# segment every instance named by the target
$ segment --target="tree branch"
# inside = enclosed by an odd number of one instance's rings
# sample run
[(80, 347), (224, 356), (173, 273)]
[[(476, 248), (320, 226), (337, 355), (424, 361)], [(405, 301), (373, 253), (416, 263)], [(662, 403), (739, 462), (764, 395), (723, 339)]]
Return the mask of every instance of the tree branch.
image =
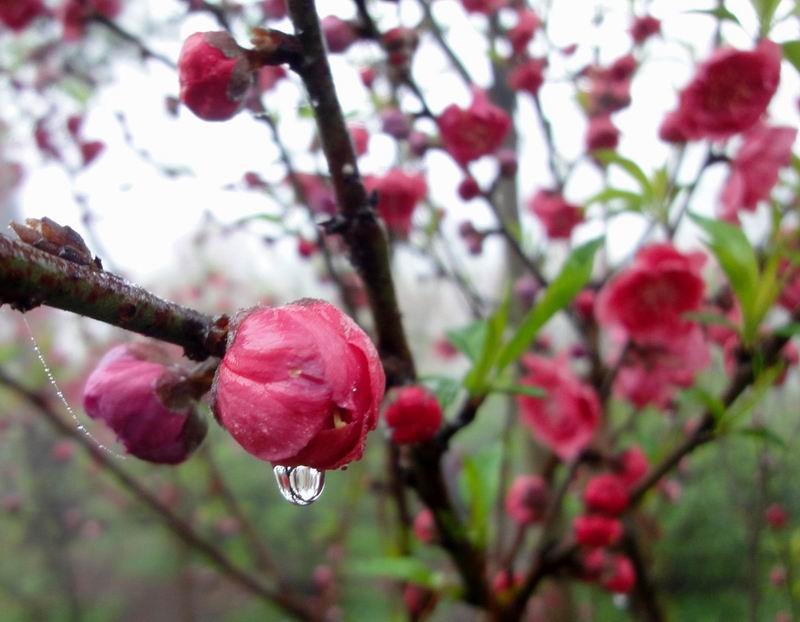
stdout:
[(82, 315), (159, 340), (182, 346), (187, 356), (197, 360), (224, 355), (227, 336), (227, 316), (212, 318), (191, 309), (164, 300), (110, 273), (66, 260), (5, 236), (0, 236), (0, 305), (9, 304), (16, 309), (24, 312), (42, 304)]

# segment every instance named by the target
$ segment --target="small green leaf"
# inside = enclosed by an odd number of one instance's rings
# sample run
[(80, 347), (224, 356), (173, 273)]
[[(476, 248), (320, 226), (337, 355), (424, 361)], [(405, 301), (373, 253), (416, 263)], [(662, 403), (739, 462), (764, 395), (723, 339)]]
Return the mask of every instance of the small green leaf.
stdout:
[(384, 577), (413, 583), (431, 588), (436, 588), (440, 582), (438, 574), (433, 571), (422, 561), (411, 557), (388, 557), (368, 560), (359, 560), (349, 563), (346, 568), (351, 573), (356, 575)]
[(730, 431), (737, 422), (747, 417), (763, 398), (767, 392), (773, 385), (782, 372), (785, 367), (785, 363), (779, 363), (758, 373), (754, 382), (747, 392), (742, 395), (730, 405), (722, 418), (721, 432)]
[(697, 386), (685, 390), (683, 394), (689, 397), (695, 401), (703, 405), (713, 416), (715, 420), (719, 420), (725, 415), (725, 406), (722, 401), (701, 387)]
[(520, 395), (537, 398), (544, 398), (547, 394), (546, 390), (540, 387), (526, 385), (510, 384), (496, 383), (490, 386), (490, 392), (505, 393), (515, 395)]
[(794, 322), (783, 326), (779, 328), (774, 331), (776, 335), (787, 337), (791, 337), (795, 336), (800, 335), (800, 323)]
[(756, 255), (748, 239), (739, 227), (724, 222), (706, 218), (697, 214), (689, 214), (693, 221), (701, 227), (708, 237), (706, 244), (713, 253), (727, 276), (742, 309), (745, 339), (754, 337), (757, 324), (753, 307), (755, 303), (759, 282), (759, 273)]
[(501, 444), (496, 444), (464, 459), (460, 481), (460, 487), (469, 511), (468, 527), (471, 535), (479, 545), (485, 544), (488, 534), (489, 518), (499, 489), (499, 470), (502, 453)]
[(750, 0), (759, 18), (760, 26), (759, 34), (763, 37), (766, 37), (769, 33), (771, 29), (775, 13), (781, 0)]
[(629, 211), (641, 211), (644, 200), (641, 194), (616, 188), (608, 188), (587, 199), (583, 206), (587, 207), (595, 203), (608, 203), (614, 201), (620, 201), (624, 204), (624, 208)]
[(711, 16), (723, 21), (731, 21), (740, 24), (738, 18), (724, 6), (720, 6), (712, 9), (700, 9), (687, 11), (687, 13), (696, 14), (703, 14)]
[(498, 309), (489, 319), (480, 354), (464, 381), (464, 387), (474, 395), (483, 393), (486, 379), (494, 367), (499, 353), (508, 319), (511, 301), (511, 292), (510, 287), (506, 292), (503, 301)]
[(647, 199), (653, 198), (653, 188), (648, 177), (638, 165), (633, 161), (623, 157), (614, 151), (606, 150), (592, 151), (592, 155), (605, 164), (610, 165), (616, 165), (623, 169), (634, 179), (638, 182), (642, 190), (642, 195)]
[(724, 326), (738, 333), (738, 327), (728, 318), (726, 316), (711, 312), (687, 312), (682, 315), (683, 318), (687, 320), (705, 325), (713, 325)]
[(564, 263), (560, 272), (550, 284), (537, 303), (525, 317), (516, 332), (500, 352), (498, 360), (498, 370), (501, 371), (528, 349), (538, 333), (551, 317), (570, 303), (591, 278), (594, 256), (603, 243), (604, 238), (600, 237), (575, 248)]
[(800, 71), (800, 40), (796, 41), (792, 41), (781, 44), (784, 58), (792, 64), (799, 73)]
[(785, 450), (789, 448), (789, 445), (779, 435), (765, 427), (750, 426), (750, 427), (739, 428), (732, 431), (732, 434), (753, 438), (755, 440), (759, 440)]
[(488, 323), (484, 320), (476, 320), (460, 330), (447, 331), (446, 335), (451, 344), (468, 357), (473, 363), (480, 355), (482, 346), (485, 339), (488, 328)]
[(443, 376), (428, 376), (419, 378), (420, 382), (432, 391), (436, 396), (442, 409), (446, 410), (449, 406), (455, 402), (461, 389), (461, 383), (451, 378)]

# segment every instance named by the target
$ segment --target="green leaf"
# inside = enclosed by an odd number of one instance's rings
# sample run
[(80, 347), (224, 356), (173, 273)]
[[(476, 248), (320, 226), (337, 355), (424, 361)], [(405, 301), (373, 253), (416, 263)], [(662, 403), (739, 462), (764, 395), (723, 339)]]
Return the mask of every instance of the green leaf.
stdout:
[(500, 306), (494, 314), (489, 318), (479, 356), (464, 380), (464, 387), (474, 395), (484, 392), (486, 379), (494, 367), (499, 353), (508, 319), (511, 301), (511, 290), (509, 287)]
[(499, 443), (465, 458), (463, 463), (460, 480), (460, 487), (469, 511), (468, 527), (471, 535), (479, 545), (483, 545), (487, 541), (489, 520), (499, 488), (499, 470), (502, 454), (502, 448)]
[(712, 16), (722, 21), (731, 21), (740, 24), (738, 18), (724, 6), (720, 6), (712, 9), (700, 9), (687, 11), (687, 13), (696, 14), (703, 14)]
[(480, 355), (482, 346), (485, 339), (488, 328), (488, 323), (484, 320), (476, 320), (462, 329), (446, 332), (446, 336), (452, 345), (467, 356), (473, 363)]
[(435, 589), (441, 581), (438, 574), (433, 571), (422, 561), (411, 557), (388, 557), (368, 560), (359, 560), (349, 563), (346, 567), (350, 573), (361, 576), (384, 577), (413, 583)]
[(711, 312), (687, 312), (682, 315), (683, 318), (687, 320), (705, 325), (713, 325), (724, 326), (738, 333), (738, 327), (728, 318), (726, 316)]
[(642, 195), (647, 199), (653, 198), (653, 188), (648, 177), (636, 163), (629, 159), (623, 157), (614, 151), (606, 150), (592, 151), (592, 155), (598, 159), (603, 163), (609, 165), (617, 165), (628, 173), (631, 177), (637, 181), (642, 190)]
[(645, 199), (640, 194), (612, 187), (604, 190), (589, 198), (583, 205), (587, 207), (595, 203), (608, 203), (614, 201), (622, 201), (626, 210), (640, 212)]
[(722, 418), (721, 432), (730, 431), (737, 422), (747, 417), (763, 398), (775, 382), (785, 368), (785, 364), (782, 362), (766, 369), (757, 374), (755, 381), (748, 391), (742, 395), (729, 406)]
[(762, 37), (766, 37), (770, 32), (774, 16), (780, 2), (780, 0), (750, 0), (759, 18), (760, 25), (760, 29), (759, 33)]
[(800, 335), (800, 323), (794, 322), (783, 326), (775, 330), (775, 334), (782, 336), (789, 337)]
[(436, 396), (442, 409), (446, 410), (449, 406), (455, 402), (461, 389), (461, 383), (451, 378), (443, 376), (426, 376), (419, 379), (421, 383), (431, 390)]
[(792, 41), (781, 44), (784, 58), (792, 64), (799, 73), (800, 71), (800, 40), (796, 41)]
[(759, 282), (759, 273), (756, 255), (748, 239), (739, 227), (724, 222), (706, 218), (696, 214), (689, 214), (693, 221), (701, 227), (708, 237), (706, 244), (713, 253), (727, 276), (741, 306), (744, 322), (744, 335), (746, 340), (754, 336), (757, 325), (753, 307), (755, 303)]
[(235, 221), (235, 225), (240, 225), (255, 221), (265, 221), (277, 224), (283, 224), (285, 219), (282, 215), (264, 214), (256, 214), (243, 217)]
[(490, 392), (505, 393), (515, 395), (522, 395), (537, 398), (542, 398), (546, 397), (547, 393), (543, 388), (534, 386), (513, 384), (495, 383), (490, 386)]
[(779, 435), (765, 427), (750, 426), (750, 427), (739, 428), (732, 431), (732, 434), (739, 435), (762, 441), (768, 444), (773, 445), (785, 450), (789, 449), (789, 445)]
[(516, 332), (503, 348), (498, 357), (498, 369), (501, 371), (528, 349), (538, 333), (551, 317), (570, 303), (591, 278), (594, 256), (603, 243), (604, 238), (600, 237), (575, 248), (564, 263), (560, 272), (550, 284), (537, 303), (525, 317)]
[(725, 415), (725, 406), (722, 401), (701, 387), (697, 386), (685, 390), (683, 394), (689, 397), (695, 401), (703, 405), (713, 416), (715, 420), (719, 420)]

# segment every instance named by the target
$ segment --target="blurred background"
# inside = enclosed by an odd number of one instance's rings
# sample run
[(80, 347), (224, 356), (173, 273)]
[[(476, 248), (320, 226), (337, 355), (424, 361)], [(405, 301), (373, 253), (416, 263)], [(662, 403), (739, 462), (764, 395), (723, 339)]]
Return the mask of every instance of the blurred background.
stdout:
[[(300, 255), (297, 241), (315, 236), (315, 219), (295, 200), (270, 126), (246, 112), (225, 123), (206, 123), (174, 105), (179, 89), (175, 70), (96, 24), (78, 42), (62, 42), (57, 20), (44, 20), (19, 36), (0, 29), (0, 225), (43, 215), (76, 229), (107, 268), (166, 298), (211, 314), (310, 296), (337, 302), (337, 288), (323, 278), (322, 257)], [(0, 388), (0, 620), (239, 621), (286, 618), (222, 576), (164, 527), (162, 520), (108, 476), (78, 443), (54, 431), (40, 411), (13, 390)], [(275, 565), (300, 593), (332, 603), (331, 620), (403, 620), (400, 592), (388, 588), (387, 571), (365, 562), (393, 552), (385, 430), (372, 433), (365, 460), (328, 475), (326, 491), (315, 505), (299, 509), (282, 500), (268, 464), (254, 460), (213, 423), (199, 455), (177, 468), (159, 467), (108, 455), (241, 567), (268, 578)], [(800, 578), (791, 573), (800, 561), (798, 483), (798, 373), (796, 369), (754, 412), (779, 438), (730, 437), (705, 449), (664, 483), (642, 526), (654, 539), (657, 578), (671, 619), (696, 621), (773, 620), (778, 611), (791, 612), (800, 596)], [(586, 123), (577, 95), (582, 85), (575, 74), (589, 63), (606, 64), (629, 51), (632, 10), (660, 18), (663, 35), (647, 45), (632, 85), (632, 105), (614, 117), (621, 132), (619, 151), (648, 172), (675, 160), (674, 149), (657, 139), (658, 126), (699, 61), (710, 53), (722, 3), (693, 1), (554, 0), (531, 3), (549, 16), (541, 53), (576, 45), (574, 54), (552, 54), (540, 98), (560, 155), (575, 166), (564, 195), (580, 205), (608, 184), (625, 188), (631, 180), (613, 169), (607, 176), (583, 154)], [(401, 305), (419, 370), (446, 389), (466, 370), (468, 361), (445, 345), (446, 332), (466, 325), (471, 315), (460, 289), (441, 276), (441, 263), (463, 276), (486, 301), (498, 301), (506, 285), (503, 241), (488, 238), (479, 257), (470, 253), (458, 231), (464, 219), (484, 228), (495, 221), (487, 206), (458, 198), (461, 170), (438, 149), (414, 159), (383, 131), (374, 103), (388, 93), (363, 87), (358, 68), (378, 63), (382, 52), (372, 43), (356, 43), (346, 54), (331, 57), (337, 86), (347, 120), (366, 127), (371, 137), (359, 167), (367, 174), (382, 174), (399, 162), (425, 175), (430, 193), (414, 219), (420, 230), (442, 217), (442, 234), (433, 241), (419, 234), (394, 248), (392, 257)], [(81, 409), (83, 382), (101, 354), (132, 335), (88, 319), (41, 307), (22, 315), (6, 307), (0, 310), (0, 367), (39, 395), (75, 426), (36, 354), (34, 339), (74, 414), (99, 442), (119, 452), (110, 431), (86, 419)], [(218, 29), (211, 13), (187, 11), (187, 1), (128, 0), (116, 21), (155, 53), (175, 62), (184, 39), (193, 32)], [(263, 96), (297, 171), (312, 175), (326, 171), (300, 82), (290, 75)], [(431, 8), (448, 41), (481, 87), (492, 80), (483, 17), (467, 15), (457, 0), (436, 0)], [(472, 99), (431, 36), (425, 33), (412, 70), (433, 111)], [(521, 98), (514, 120), (520, 136), (518, 190), (524, 199), (551, 183), (541, 126), (531, 101)], [(505, 402), (497, 397), (447, 457), (454, 484), (465, 460), (488, 473), (497, 459)], [(648, 225), (644, 216), (627, 213), (603, 222), (596, 218), (576, 228), (573, 245), (606, 231), (609, 266), (628, 257)], [(573, 620), (628, 620), (625, 599), (578, 585), (571, 592)], [(679, 430), (698, 406), (687, 397), (676, 418), (643, 413), (629, 440), (654, 453), (663, 438)], [(723, 5), (735, 18), (721, 22), (725, 42), (750, 49), (759, 25), (748, 0), (729, 0)], [(774, 124), (799, 126), (800, 78), (785, 63), (781, 84), (770, 110)], [(381, 30), (399, 24), (413, 27), (425, 16), (418, 0), (370, 3)], [(561, 262), (569, 246), (548, 243), (538, 222), (522, 210), (521, 225), (526, 245), (551, 268)], [(697, 213), (716, 215), (724, 170), (713, 170), (703, 177), (692, 206)], [(102, 152), (88, 162), (65, 127), (72, 115), (82, 115), (82, 137), (103, 142)], [(248, 26), (263, 24), (262, 2), (243, 2), (234, 32), (244, 45)], [(417, 554), (450, 584), (449, 564), (441, 551), (429, 546)], [(521, 430), (509, 444), (515, 471), (524, 470), (530, 438)], [(565, 323), (555, 321), (546, 330), (554, 351), (568, 346), (572, 337)], [(771, 38), (781, 42), (800, 38), (797, 15), (777, 24)], [(757, 242), (769, 225), (766, 211), (742, 218), (747, 233)], [(356, 16), (350, 0), (317, 2), (321, 15)], [(683, 156), (682, 174), (693, 180), (704, 154), (692, 145)], [(470, 611), (452, 603), (435, 611), (434, 620), (472, 620)], [(778, 529), (762, 520), (767, 507), (778, 503), (791, 518)], [(726, 377), (720, 352), (701, 383), (719, 387)], [(482, 184), (495, 177), (497, 164), (482, 160), (473, 170)], [(688, 222), (678, 233), (678, 246), (696, 245), (697, 233)], [(490, 508), (499, 492), (489, 479), (482, 491)], [(611, 420), (625, 421), (631, 407), (616, 403)], [(414, 111), (414, 96), (401, 92), (397, 106)], [(414, 128), (433, 135), (436, 126), (423, 119)], [(777, 13), (791, 15), (795, 3), (783, 1)], [(289, 31), (288, 19), (269, 24)]]

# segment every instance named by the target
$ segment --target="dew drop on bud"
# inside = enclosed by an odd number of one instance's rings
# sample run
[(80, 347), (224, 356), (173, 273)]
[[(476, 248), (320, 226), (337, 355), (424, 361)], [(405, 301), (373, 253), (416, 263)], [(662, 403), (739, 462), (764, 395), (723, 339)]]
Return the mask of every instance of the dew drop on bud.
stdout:
[(325, 473), (311, 467), (303, 466), (291, 467), (275, 466), (273, 470), (280, 492), (285, 499), (291, 503), (300, 506), (309, 505), (318, 499), (323, 492), (325, 480)]

